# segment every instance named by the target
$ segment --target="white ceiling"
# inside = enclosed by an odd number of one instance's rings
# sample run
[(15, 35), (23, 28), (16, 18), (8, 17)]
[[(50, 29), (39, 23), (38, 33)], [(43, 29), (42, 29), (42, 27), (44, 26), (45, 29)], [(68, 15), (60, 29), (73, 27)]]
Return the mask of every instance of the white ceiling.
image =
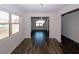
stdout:
[(30, 13), (47, 13), (56, 12), (65, 7), (66, 6), (68, 5), (62, 4), (43, 4), (41, 7), (41, 4), (16, 4), (16, 8), (17, 7), (23, 11), (23, 12)]

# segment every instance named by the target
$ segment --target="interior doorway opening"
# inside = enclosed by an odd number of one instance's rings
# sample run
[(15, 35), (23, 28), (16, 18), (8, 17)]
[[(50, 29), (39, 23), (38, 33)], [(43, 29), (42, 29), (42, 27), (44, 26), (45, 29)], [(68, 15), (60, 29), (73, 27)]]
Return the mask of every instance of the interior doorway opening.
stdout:
[(33, 44), (34, 45), (37, 47), (42, 47), (49, 37), (49, 17), (31, 17), (31, 36)]

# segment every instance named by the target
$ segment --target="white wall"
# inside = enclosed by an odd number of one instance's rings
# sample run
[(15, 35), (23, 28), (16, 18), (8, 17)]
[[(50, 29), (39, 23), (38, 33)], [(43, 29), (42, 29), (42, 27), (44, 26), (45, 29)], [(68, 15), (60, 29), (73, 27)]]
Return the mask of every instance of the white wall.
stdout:
[(62, 9), (60, 10), (59, 11), (60, 14), (63, 14), (75, 9), (79, 8), (79, 4), (72, 4), (68, 5)]
[(31, 17), (41, 17), (39, 16), (49, 17), (49, 37), (52, 38), (56, 38), (60, 43), (61, 41), (61, 18), (59, 13), (27, 13), (29, 14), (25, 14), (25, 22), (24, 20), (25, 27), (24, 25), (25, 29), (24, 27), (25, 31), (25, 38), (31, 38)]
[[(77, 17), (78, 16), (79, 17), (78, 15), (77, 15), (76, 18), (72, 15), (76, 15), (76, 14), (71, 15), (73, 16), (69, 15), (65, 16), (61, 21), (63, 21), (62, 26), (62, 30), (63, 28), (62, 33), (63, 35), (70, 38), (75, 41), (78, 42), (79, 42), (79, 35), (78, 37), (79, 31), (79, 26), (78, 28), (79, 24), (79, 19)], [(70, 5), (64, 8), (60, 11), (60, 14), (62, 14), (70, 11), (75, 9), (79, 8), (79, 4), (77, 5)]]
[(0, 41), (0, 55), (2, 53), (3, 54), (7, 54), (12, 52), (16, 47), (23, 39), (23, 30), (22, 26), (23, 28), (22, 23), (23, 25), (22, 21), (23, 23), (21, 15), (21, 13), (22, 15), (21, 10), (17, 9), (15, 6), (11, 5), (0, 5), (0, 10), (4, 10), (10, 12), (11, 13), (15, 13), (19, 15), (20, 15), (21, 19), (20, 17), (20, 32), (19, 32), (15, 34), (10, 37), (5, 38), (1, 40)]

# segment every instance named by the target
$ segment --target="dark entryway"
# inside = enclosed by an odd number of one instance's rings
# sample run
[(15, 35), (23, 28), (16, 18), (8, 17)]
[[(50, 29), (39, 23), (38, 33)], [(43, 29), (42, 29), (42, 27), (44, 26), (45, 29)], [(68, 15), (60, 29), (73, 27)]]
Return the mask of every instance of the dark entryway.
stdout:
[(49, 17), (31, 17), (31, 34), (33, 45), (35, 45), (37, 47), (42, 47), (49, 37)]

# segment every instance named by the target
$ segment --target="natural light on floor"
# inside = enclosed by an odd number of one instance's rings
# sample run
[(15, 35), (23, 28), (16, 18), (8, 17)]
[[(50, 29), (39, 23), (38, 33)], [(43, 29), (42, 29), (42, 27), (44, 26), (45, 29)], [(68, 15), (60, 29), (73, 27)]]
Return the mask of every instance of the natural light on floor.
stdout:
[(37, 46), (41, 46), (43, 44), (44, 38), (44, 32), (40, 31), (42, 32), (37, 32), (39, 31), (35, 32), (35, 37), (34, 35), (35, 39), (35, 45)]

